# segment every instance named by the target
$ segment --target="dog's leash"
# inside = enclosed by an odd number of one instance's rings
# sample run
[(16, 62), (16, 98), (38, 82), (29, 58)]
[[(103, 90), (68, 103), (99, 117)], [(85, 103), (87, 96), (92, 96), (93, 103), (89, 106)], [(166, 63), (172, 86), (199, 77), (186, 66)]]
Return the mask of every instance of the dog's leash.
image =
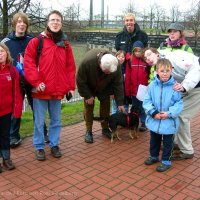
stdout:
[[(130, 125), (130, 118), (127, 112), (126, 116), (127, 120), (127, 126), (129, 129)], [(140, 117), (138, 113), (132, 112), (131, 114), (135, 115), (139, 118)]]

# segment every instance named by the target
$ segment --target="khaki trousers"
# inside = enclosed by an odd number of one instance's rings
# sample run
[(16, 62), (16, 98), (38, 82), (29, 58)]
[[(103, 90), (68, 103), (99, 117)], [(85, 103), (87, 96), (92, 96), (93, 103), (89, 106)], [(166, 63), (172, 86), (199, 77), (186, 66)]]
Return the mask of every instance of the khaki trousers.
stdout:
[(183, 111), (180, 116), (180, 126), (177, 134), (175, 134), (174, 144), (178, 144), (178, 145), (181, 151), (182, 152), (186, 154), (193, 154), (194, 152), (193, 146), (192, 145), (192, 141), (190, 127), (190, 123), (191, 119), (195, 116), (200, 109), (200, 86), (199, 88), (195, 88), (188, 93), (188, 95), (184, 96), (183, 99), (183, 104), (184, 106)]
[[(94, 104), (90, 105), (86, 104), (84, 99), (84, 118), (86, 126), (86, 130), (88, 131), (92, 131), (93, 121), (93, 114), (95, 102), (94, 100)], [(100, 103), (99, 116), (103, 118), (104, 120), (104, 118), (108, 118), (110, 114), (110, 96), (107, 97), (103, 100), (100, 101)], [(108, 122), (106, 121), (102, 121), (101, 124), (102, 128), (108, 128)]]

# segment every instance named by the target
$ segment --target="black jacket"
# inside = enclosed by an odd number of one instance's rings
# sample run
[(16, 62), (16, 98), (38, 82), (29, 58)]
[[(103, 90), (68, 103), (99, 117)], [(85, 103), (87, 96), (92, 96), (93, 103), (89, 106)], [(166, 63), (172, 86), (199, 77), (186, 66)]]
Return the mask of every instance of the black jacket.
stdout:
[(128, 33), (126, 29), (126, 27), (124, 27), (123, 31), (119, 32), (116, 36), (115, 43), (115, 47), (117, 51), (120, 50), (122, 50), (126, 52), (126, 53), (129, 52), (131, 53), (132, 52), (133, 44), (134, 42), (139, 40), (139, 41), (143, 42), (145, 48), (148, 44), (148, 38), (147, 34), (143, 31), (141, 31), (139, 26), (136, 22), (134, 32), (132, 33)]

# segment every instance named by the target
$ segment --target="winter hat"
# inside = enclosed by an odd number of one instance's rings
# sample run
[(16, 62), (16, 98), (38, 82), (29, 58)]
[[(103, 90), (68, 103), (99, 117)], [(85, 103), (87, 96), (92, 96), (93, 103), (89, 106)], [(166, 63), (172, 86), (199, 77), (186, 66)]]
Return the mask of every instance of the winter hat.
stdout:
[(133, 50), (136, 48), (144, 48), (144, 44), (140, 41), (135, 41), (133, 44)]
[(176, 30), (181, 32), (185, 29), (184, 28), (180, 23), (176, 22), (171, 24), (170, 25), (168, 29), (168, 32), (173, 29), (174, 30)]
[(106, 70), (107, 70), (112, 73), (116, 71), (117, 69), (117, 67), (119, 63), (118, 64), (118, 59), (114, 56), (111, 54), (104, 54), (101, 59), (101, 64), (100, 66), (103, 71)]

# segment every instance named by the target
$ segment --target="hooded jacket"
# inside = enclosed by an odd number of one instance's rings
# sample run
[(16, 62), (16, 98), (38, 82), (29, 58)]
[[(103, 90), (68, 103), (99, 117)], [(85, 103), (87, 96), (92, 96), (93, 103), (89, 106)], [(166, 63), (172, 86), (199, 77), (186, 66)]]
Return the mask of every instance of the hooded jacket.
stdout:
[(0, 116), (3, 116), (7, 114), (12, 113), (13, 116), (17, 118), (20, 118), (22, 113), (22, 109), (23, 99), (19, 83), (19, 75), (15, 67), (11, 67), (7, 64), (8, 65), (2, 66), (0, 64)]
[[(181, 93), (174, 90), (173, 91), (173, 86), (175, 82), (174, 78), (172, 76), (167, 82), (163, 82), (159, 80), (158, 76), (156, 76), (150, 84), (148, 88), (148, 91), (144, 98), (143, 104), (143, 108), (144, 108), (147, 115), (146, 121), (146, 125), (148, 129), (156, 133), (161, 134), (167, 135), (168, 134), (173, 134), (177, 133), (179, 126), (179, 116), (183, 109), (183, 103), (181, 97)], [(168, 118), (163, 120), (159, 120), (152, 117), (155, 112), (167, 112), (168, 116)]]
[(20, 54), (24, 55), (25, 49), (30, 40), (34, 37), (30, 36), (32, 35), (26, 34), (24, 36), (20, 37), (16, 37), (15, 32), (16, 31), (14, 31), (10, 33), (0, 42), (4, 43), (8, 47), (11, 54), (11, 56), (14, 60), (13, 64), (14, 64), (15, 67), (17, 63), (15, 62), (19, 61), (18, 58), (19, 57), (18, 55)]
[(123, 51), (131, 53), (132, 52), (133, 44), (136, 41), (141, 41), (144, 45), (144, 47), (146, 47), (148, 43), (148, 37), (146, 33), (140, 29), (139, 25), (136, 22), (135, 25), (134, 32), (129, 34), (125, 26), (123, 29), (123, 31), (119, 32), (116, 36), (115, 43), (115, 47), (117, 51), (119, 50), (123, 50)]
[(104, 74), (100, 67), (100, 60), (102, 55), (108, 53), (107, 50), (103, 49), (93, 49), (89, 51), (88, 51), (85, 56), (80, 65), (78, 70), (76, 79), (77, 83), (78, 90), (81, 96), (85, 98), (86, 99), (90, 99), (88, 98), (96, 96), (99, 100), (103, 100), (106, 97), (114, 93), (115, 99), (118, 106), (124, 105), (123, 104), (124, 95), (123, 92), (123, 81), (120, 64), (118, 64), (117, 71), (109, 74)]
[(32, 97), (42, 99), (61, 99), (71, 90), (75, 90), (75, 73), (76, 69), (72, 49), (65, 35), (63, 34), (62, 40), (56, 43), (55, 43), (53, 39), (44, 32), (40, 34), (43, 39), (43, 47), (40, 56), (38, 66), (36, 64), (36, 56), (39, 39), (34, 37), (29, 43), (27, 47), (25, 52), (24, 63), (24, 74), (26, 79), (35, 89), (42, 81), (45, 85), (45, 90), (43, 91), (35, 92), (33, 89), (32, 93)]
[(127, 65), (125, 69), (126, 69), (125, 78), (125, 96), (136, 96), (137, 94), (138, 88), (140, 84), (145, 85), (145, 86), (148, 85), (149, 70), (147, 69), (147, 65), (142, 59), (135, 56), (133, 56), (131, 61), (130, 62), (132, 63), (127, 62), (126, 65)]

